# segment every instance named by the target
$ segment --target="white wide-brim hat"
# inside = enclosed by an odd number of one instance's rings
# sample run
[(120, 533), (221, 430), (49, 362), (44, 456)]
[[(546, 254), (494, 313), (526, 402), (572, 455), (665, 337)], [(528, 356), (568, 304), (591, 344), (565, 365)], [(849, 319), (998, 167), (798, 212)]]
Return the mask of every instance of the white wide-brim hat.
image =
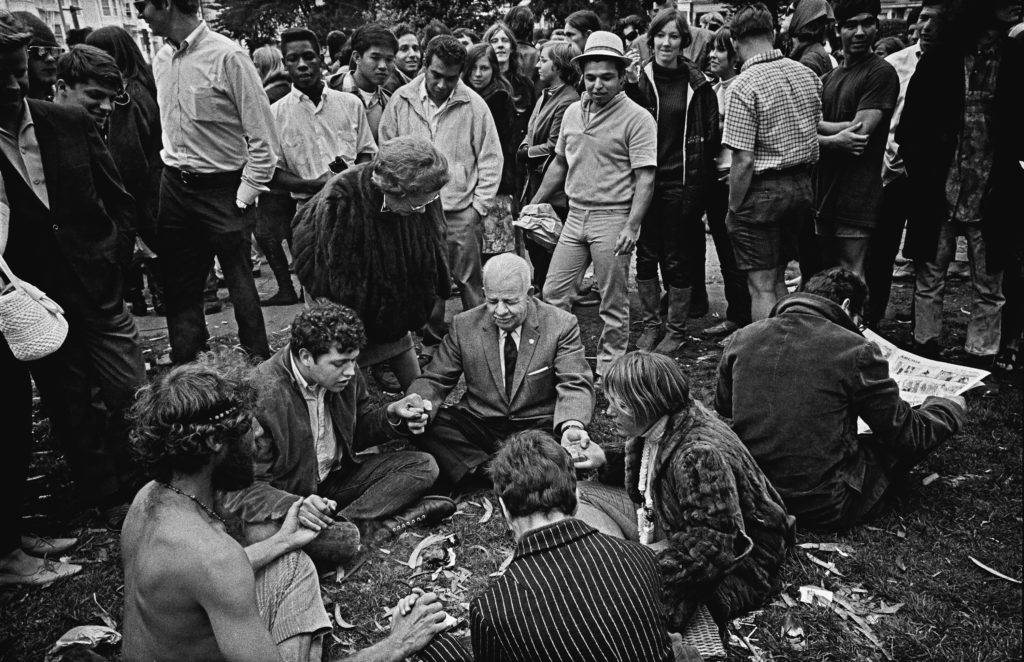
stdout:
[(605, 31), (593, 31), (588, 38), (583, 53), (573, 58), (572, 63), (582, 66), (586, 61), (594, 59), (608, 59), (617, 60), (628, 66), (633, 61), (624, 55), (623, 45), (620, 37), (611, 32)]

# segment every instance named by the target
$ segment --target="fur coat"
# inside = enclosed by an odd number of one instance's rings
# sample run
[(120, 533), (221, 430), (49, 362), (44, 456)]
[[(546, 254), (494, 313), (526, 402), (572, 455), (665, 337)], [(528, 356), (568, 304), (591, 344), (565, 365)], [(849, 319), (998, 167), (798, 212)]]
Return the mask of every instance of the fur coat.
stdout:
[(372, 166), (361, 163), (332, 178), (322, 190), (298, 210), (293, 220), (293, 250), (295, 272), (304, 288), (315, 298), (323, 298), (352, 307), (363, 321), (369, 342), (376, 344), (392, 342), (425, 325), (436, 298), (447, 298), (451, 286), (446, 257), (445, 222), (440, 200), (433, 201), (423, 213), (399, 214), (382, 210), (383, 193), (371, 183)]

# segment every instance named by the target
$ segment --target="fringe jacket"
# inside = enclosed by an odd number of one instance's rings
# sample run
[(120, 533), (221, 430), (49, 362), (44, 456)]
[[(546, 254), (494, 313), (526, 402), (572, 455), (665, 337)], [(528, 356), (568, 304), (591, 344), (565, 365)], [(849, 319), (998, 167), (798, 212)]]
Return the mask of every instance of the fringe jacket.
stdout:
[[(696, 400), (688, 409), (670, 415), (661, 438), (652, 480), (655, 518), (668, 543), (656, 558), (664, 579), (662, 598), (668, 615), (670, 631), (683, 631), (699, 604), (706, 604), (719, 625), (764, 604), (781, 591), (780, 570), (792, 538), (782, 499), (737, 436), (722, 420)], [(626, 448), (626, 487), (634, 503), (643, 503), (637, 488), (644, 440), (640, 437), (630, 440)]]

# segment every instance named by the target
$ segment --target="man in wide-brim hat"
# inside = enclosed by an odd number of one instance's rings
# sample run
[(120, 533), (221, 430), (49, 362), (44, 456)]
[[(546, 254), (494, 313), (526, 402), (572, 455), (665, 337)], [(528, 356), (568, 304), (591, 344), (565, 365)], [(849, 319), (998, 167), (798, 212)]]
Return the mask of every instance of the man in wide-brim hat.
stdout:
[(595, 31), (589, 36), (583, 53), (572, 60), (583, 70), (585, 93), (565, 111), (553, 162), (532, 201), (539, 204), (563, 186), (571, 207), (551, 262), (543, 294), (546, 302), (569, 311), (577, 277), (592, 259), (601, 299), (599, 313), (604, 324), (598, 352), (597, 373), (600, 379), (611, 362), (625, 353), (629, 334), (629, 305), (626, 288), (629, 258), (635, 244), (652, 195), (657, 157), (657, 127), (652, 115), (624, 95), (625, 71), (631, 60), (624, 55), (622, 40), (611, 32)]

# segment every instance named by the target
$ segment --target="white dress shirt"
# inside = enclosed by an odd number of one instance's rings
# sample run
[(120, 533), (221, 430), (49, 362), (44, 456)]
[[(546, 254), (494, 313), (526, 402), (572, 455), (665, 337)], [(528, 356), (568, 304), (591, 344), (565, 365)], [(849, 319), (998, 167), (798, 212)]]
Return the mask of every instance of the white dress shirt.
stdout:
[[(319, 104), (314, 104), (307, 95), (295, 88), (271, 106), (279, 140), (278, 159), (280, 168), (304, 179), (316, 179), (328, 171), (328, 164), (339, 156), (350, 166), (355, 164), (357, 157), (363, 154), (374, 155), (378, 149), (370, 129), (364, 107), (358, 97), (325, 86)], [(309, 198), (312, 194), (292, 195), (298, 199)]]
[(292, 372), (301, 394), (306, 402), (317, 460), (318, 482), (322, 482), (340, 459), (330, 413), (325, 406), (326, 389), (318, 385), (309, 385), (299, 370), (294, 357), (290, 355)]

